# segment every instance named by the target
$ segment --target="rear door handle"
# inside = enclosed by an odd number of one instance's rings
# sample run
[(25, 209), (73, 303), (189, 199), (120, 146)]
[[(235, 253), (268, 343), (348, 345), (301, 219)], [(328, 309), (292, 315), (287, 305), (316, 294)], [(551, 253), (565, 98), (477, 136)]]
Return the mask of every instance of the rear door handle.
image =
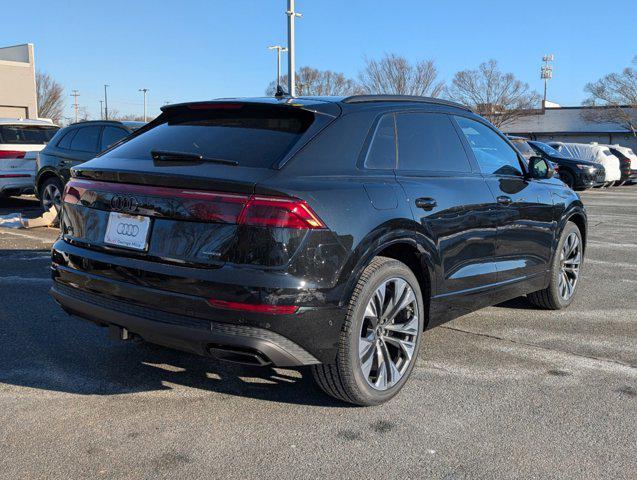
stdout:
[(415, 200), (415, 203), (416, 207), (420, 208), (427, 211), (431, 210), (437, 206), (437, 203), (435, 199), (428, 197), (422, 197), (424, 198), (419, 198)]
[(497, 198), (497, 202), (502, 205), (509, 205), (512, 203), (512, 199), (510, 197), (506, 196), (498, 196)]

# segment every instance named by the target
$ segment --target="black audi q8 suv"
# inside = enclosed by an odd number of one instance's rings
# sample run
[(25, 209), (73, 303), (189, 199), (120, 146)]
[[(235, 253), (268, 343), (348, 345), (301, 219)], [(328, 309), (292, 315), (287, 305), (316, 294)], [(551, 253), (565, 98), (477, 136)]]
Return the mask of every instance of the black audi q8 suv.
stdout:
[(390, 399), (403, 387), (415, 365), (423, 330), (479, 308), (524, 295), (533, 303), (547, 309), (562, 309), (572, 302), (583, 261), (587, 226), (586, 213), (577, 195), (552, 175), (551, 165), (537, 157), (526, 163), (504, 135), (486, 121), (460, 105), (430, 98), (391, 96), (225, 99), (165, 106), (159, 117), (93, 160), (74, 168), (63, 198), (61, 236), (52, 249), (53, 295), (65, 311), (109, 328), (120, 339), (140, 337), (150, 342), (222, 359), (252, 364), (295, 367), (308, 365), (321, 388), (330, 395), (358, 405), (375, 405)]

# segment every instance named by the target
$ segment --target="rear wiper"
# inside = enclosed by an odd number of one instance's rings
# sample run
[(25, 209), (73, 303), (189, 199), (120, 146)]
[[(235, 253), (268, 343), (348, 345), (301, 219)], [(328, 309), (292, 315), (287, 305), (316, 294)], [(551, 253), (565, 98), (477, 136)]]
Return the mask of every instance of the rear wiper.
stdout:
[(236, 161), (224, 159), (208, 158), (205, 157), (200, 154), (194, 153), (173, 151), (153, 150), (150, 152), (152, 157), (155, 161), (181, 161), (204, 162), (216, 163), (234, 166), (240, 164)]

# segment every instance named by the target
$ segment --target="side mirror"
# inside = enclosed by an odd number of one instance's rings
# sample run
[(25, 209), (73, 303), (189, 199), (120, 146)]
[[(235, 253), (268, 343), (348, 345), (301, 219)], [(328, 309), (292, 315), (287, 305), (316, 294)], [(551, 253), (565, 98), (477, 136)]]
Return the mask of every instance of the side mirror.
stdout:
[(553, 167), (548, 161), (541, 157), (534, 156), (529, 159), (529, 177), (536, 179), (548, 179), (552, 178), (555, 172)]

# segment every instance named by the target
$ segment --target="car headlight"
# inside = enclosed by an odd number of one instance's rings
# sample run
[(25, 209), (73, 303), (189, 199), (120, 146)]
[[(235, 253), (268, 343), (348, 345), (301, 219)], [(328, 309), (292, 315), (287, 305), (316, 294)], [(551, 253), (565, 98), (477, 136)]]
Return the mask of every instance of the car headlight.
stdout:
[(595, 167), (589, 165), (577, 164), (577, 168), (593, 173), (596, 169)]

